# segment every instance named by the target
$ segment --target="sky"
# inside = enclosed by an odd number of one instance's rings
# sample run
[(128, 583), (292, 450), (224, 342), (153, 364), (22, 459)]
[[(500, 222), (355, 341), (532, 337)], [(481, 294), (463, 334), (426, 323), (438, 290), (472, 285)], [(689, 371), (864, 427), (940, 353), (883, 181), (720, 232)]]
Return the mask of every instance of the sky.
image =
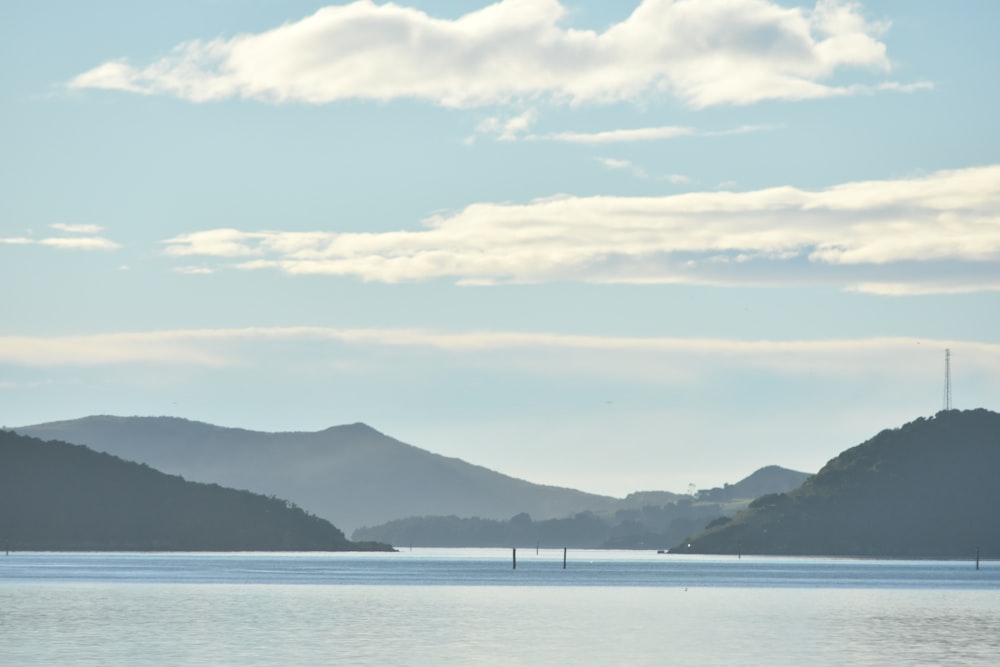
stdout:
[(41, 0), (4, 3), (0, 11), (0, 147), (0, 425), (19, 426), (96, 414), (171, 416), (264, 431), (309, 431), (360, 421), (404, 442), (529, 480), (612, 495), (718, 486), (771, 463), (811, 473), (847, 447), (944, 407), (945, 349), (950, 350), (953, 407), (1000, 409), (1000, 45), (1000, 2), (708, 0), (410, 0), (332, 4), (302, 0)]

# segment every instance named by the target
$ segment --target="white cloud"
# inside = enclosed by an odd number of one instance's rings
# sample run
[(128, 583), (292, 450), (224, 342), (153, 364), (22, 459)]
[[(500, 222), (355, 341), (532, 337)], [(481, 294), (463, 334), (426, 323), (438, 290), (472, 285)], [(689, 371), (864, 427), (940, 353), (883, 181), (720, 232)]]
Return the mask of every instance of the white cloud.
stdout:
[(883, 82), (877, 86), (877, 90), (882, 91), (889, 91), (906, 93), (919, 92), (933, 90), (935, 87), (933, 82), (922, 81), (908, 84), (904, 84), (897, 82)]
[[(634, 128), (627, 128), (590, 132), (566, 131), (540, 135), (530, 134), (523, 137), (528, 140), (556, 141), (566, 143), (589, 144), (596, 145), (601, 144), (658, 141), (690, 136), (703, 137), (716, 137), (737, 135), (779, 129), (782, 125), (772, 124), (756, 124), (721, 130), (704, 130), (683, 126), (661, 126)], [(518, 138), (514, 134), (507, 139)]]
[[(185, 240), (180, 243), (170, 243), (166, 251), (167, 255), (208, 255), (222, 257), (236, 257), (262, 255), (263, 249), (251, 247), (248, 242), (273, 239), (273, 233), (248, 233), (229, 228), (223, 228), (189, 234), (178, 237)], [(327, 235), (284, 233), (285, 245), (292, 240), (300, 239), (304, 242), (308, 236), (318, 243)], [(280, 239), (274, 239), (276, 249), (282, 245)]]
[(690, 178), (684, 175), (679, 174), (659, 175), (651, 175), (643, 168), (627, 160), (614, 158), (603, 157), (596, 160), (607, 168), (617, 170), (627, 170), (640, 179), (665, 181), (674, 184), (686, 184), (691, 182)]
[(128, 363), (179, 363), (206, 366), (221, 366), (234, 362), (224, 354), (207, 351), (192, 343), (190, 332), (160, 332), (156, 333), (121, 333), (69, 336), (36, 337), (22, 336), (0, 336), (0, 363), (22, 366), (45, 367), (74, 366), (97, 366)]
[[(782, 285), (790, 281), (836, 285), (891, 294), (991, 290), (1000, 284), (1000, 164), (895, 180), (853, 182), (814, 192), (783, 186), (747, 192), (695, 192), (661, 197), (563, 196), (523, 204), (476, 203), (454, 214), (431, 217), (420, 230), (373, 233), (209, 230), (180, 235), (165, 241), (167, 255), (242, 259), (236, 266), (245, 269), (276, 269), (293, 274), (322, 274), (388, 282), (450, 278), (465, 283), (572, 281), (634, 283), (674, 283)], [(611, 159), (606, 166), (631, 169), (631, 162)]]
[(111, 250), (118, 249), (120, 245), (108, 239), (100, 237), (55, 237), (38, 240), (37, 244), (66, 249), (101, 250)]
[(720, 130), (701, 130), (696, 133), (700, 136), (713, 137), (738, 135), (782, 129), (784, 124), (749, 124), (732, 128)]
[(573, 132), (568, 131), (546, 135), (540, 138), (556, 141), (589, 144), (597, 144), (631, 142), (669, 139), (682, 136), (689, 136), (698, 133), (694, 128), (678, 126), (661, 126), (659, 127), (652, 127), (628, 129), (619, 129), (589, 133)]
[[(50, 226), (58, 230), (77, 235), (62, 237), (50, 237), (38, 239), (29, 237), (14, 237), (0, 238), (0, 244), (13, 245), (39, 245), (65, 249), (98, 250), (114, 250), (120, 248), (119, 244), (106, 238), (92, 235), (99, 232), (103, 229), (96, 225), (69, 225), (57, 223)], [(84, 233), (88, 236), (78, 236)]]
[(174, 272), (186, 275), (205, 275), (214, 273), (213, 269), (207, 267), (197, 266), (181, 266), (173, 269)]
[(268, 356), (266, 346), (289, 341), (320, 346), (314, 353), (316, 359), (323, 359), (324, 351), (339, 359), (331, 344), (371, 348), (406, 348), (447, 355), (458, 363), (489, 365), (524, 373), (617, 376), (662, 383), (684, 382), (714, 370), (753, 369), (782, 374), (820, 374), (831, 377), (873, 374), (900, 377), (915, 373), (924, 374), (928, 358), (948, 348), (959, 352), (967, 365), (991, 374), (1000, 371), (1000, 344), (969, 341), (892, 338), (813, 340), (755, 340), (577, 335), (551, 332), (479, 331), (455, 332), (400, 328), (261, 327), (257, 328), (175, 330), (66, 336), (0, 336), (0, 364), (33, 367), (94, 366), (145, 363), (218, 367), (253, 364)]
[(537, 112), (532, 108), (518, 115), (504, 120), (498, 117), (492, 117), (485, 119), (476, 126), (476, 133), (496, 135), (498, 141), (513, 141), (528, 130), (537, 120)]
[[(840, 0), (820, 0), (813, 9), (789, 8), (768, 0), (643, 0), (629, 17), (601, 32), (567, 27), (568, 10), (557, 0), (503, 0), (455, 19), (438, 19), (412, 7), (363, 0), (323, 8), (310, 16), (260, 33), (180, 43), (171, 53), (147, 66), (133, 66), (124, 59), (106, 62), (73, 78), (69, 86), (177, 96), (196, 102), (233, 98), (320, 104), (349, 99), (420, 99), (447, 107), (472, 107), (538, 99), (569, 103), (635, 101), (652, 94), (671, 94), (693, 107), (752, 103), (769, 99), (795, 100), (853, 94), (854, 88), (824, 82), (847, 66), (887, 72), (891, 66), (880, 36), (887, 26), (866, 21), (857, 4)], [(907, 84), (884, 83), (901, 91)]]
[(621, 170), (629, 169), (633, 168), (633, 164), (628, 160), (604, 157), (596, 159), (604, 166), (610, 169)]
[(101, 226), (92, 224), (75, 224), (55, 223), (50, 226), (57, 230), (69, 233), (94, 235), (100, 233), (103, 229)]

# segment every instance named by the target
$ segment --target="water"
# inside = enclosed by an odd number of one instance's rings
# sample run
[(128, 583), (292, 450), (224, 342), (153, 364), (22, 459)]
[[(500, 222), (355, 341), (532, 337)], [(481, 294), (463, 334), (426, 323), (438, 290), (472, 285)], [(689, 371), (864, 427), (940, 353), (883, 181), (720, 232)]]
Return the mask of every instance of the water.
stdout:
[(512, 570), (510, 550), (417, 550), (391, 554), (84, 554), (18, 553), (0, 557), (0, 665), (172, 665), (531, 665), (996, 665), (1000, 659), (1000, 563), (986, 562), (978, 572), (970, 562), (671, 556), (631, 552), (569, 551), (566, 570), (562, 569), (562, 550), (518, 550), (518, 569)]

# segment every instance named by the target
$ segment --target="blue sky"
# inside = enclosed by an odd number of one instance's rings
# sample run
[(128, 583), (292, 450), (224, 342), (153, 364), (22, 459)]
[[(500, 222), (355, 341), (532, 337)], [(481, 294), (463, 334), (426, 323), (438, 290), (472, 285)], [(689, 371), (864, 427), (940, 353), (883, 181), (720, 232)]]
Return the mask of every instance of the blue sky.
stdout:
[(557, 1), (351, 3), (257, 0), (181, 0), (174, 2), (20, 2), (0, 8), (1, 96), (0, 273), (5, 316), (0, 321), (0, 422), (10, 426), (96, 414), (169, 415), (261, 430), (313, 430), (360, 420), (405, 442), (535, 481), (612, 494), (722, 484), (770, 463), (809, 471), (880, 430), (941, 409), (945, 348), (951, 348), (955, 407), (997, 409), (1000, 401), (1000, 92), (995, 84), (1000, 6), (988, 0), (946, 3), (729, 0)]

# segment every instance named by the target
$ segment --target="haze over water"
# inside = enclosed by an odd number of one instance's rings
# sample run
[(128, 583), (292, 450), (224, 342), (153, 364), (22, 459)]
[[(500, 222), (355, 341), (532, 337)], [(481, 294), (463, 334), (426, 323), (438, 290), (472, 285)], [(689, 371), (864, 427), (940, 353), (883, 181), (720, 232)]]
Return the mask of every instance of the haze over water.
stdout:
[(449, 664), (896, 665), (992, 665), (1000, 651), (1000, 567), (989, 561), (977, 572), (972, 562), (892, 561), (831, 559), (682, 557), (630, 552), (570, 551), (563, 571), (561, 550), (518, 549), (518, 570), (512, 570), (510, 550), (419, 550), (390, 554), (14, 554), (0, 561), (0, 662), (5, 665), (174, 665)]

